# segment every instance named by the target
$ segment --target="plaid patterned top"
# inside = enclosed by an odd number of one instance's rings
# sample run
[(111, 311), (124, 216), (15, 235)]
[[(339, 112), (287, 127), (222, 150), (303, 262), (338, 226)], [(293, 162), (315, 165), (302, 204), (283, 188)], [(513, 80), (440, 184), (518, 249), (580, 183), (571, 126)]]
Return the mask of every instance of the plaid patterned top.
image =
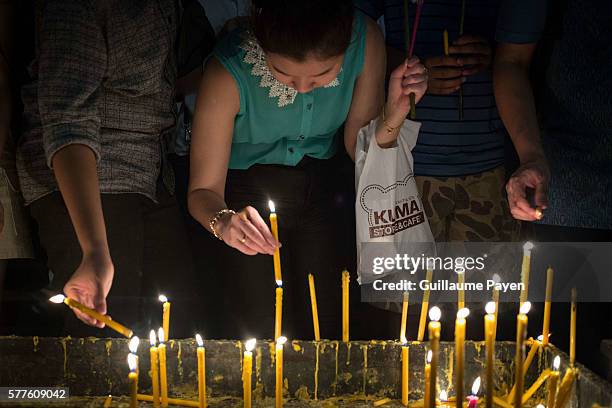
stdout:
[(23, 194), (27, 204), (57, 189), (51, 166), (52, 157), (60, 149), (71, 144), (82, 144), (90, 147), (96, 155), (101, 193), (140, 193), (154, 199), (157, 179), (160, 171), (163, 137), (175, 126), (174, 87), (176, 76), (174, 52), (178, 12), (175, 0), (104, 0), (45, 0), (37, 11), (37, 46), (36, 59), (29, 68), (33, 81), (23, 88), (25, 130), (20, 142), (18, 154), (18, 166)]

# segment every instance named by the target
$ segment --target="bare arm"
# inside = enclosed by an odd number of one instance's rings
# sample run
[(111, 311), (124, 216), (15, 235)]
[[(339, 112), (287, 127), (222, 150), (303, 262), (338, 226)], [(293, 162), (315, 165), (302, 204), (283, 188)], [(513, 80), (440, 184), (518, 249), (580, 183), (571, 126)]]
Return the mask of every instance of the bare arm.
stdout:
[[(225, 186), (233, 135), (234, 121), (240, 107), (240, 95), (235, 81), (217, 59), (211, 58), (205, 68), (201, 83), (195, 110), (190, 158), (190, 174), (188, 198), (188, 205), (191, 215), (203, 226), (210, 231), (209, 221), (221, 210), (227, 208), (224, 198)], [(215, 229), (226, 243), (246, 254), (253, 255), (259, 253), (272, 254), (277, 244), (264, 221), (254, 208), (247, 207), (234, 216), (226, 215), (219, 220)]]
[[(372, 20), (367, 19), (366, 49), (364, 66), (362, 72), (357, 81), (353, 94), (353, 99), (345, 125), (344, 136), (345, 148), (350, 156), (354, 161), (357, 135), (359, 130), (373, 119), (380, 116), (376, 133), (376, 140), (381, 147), (390, 147), (394, 145), (401, 126), (409, 110), (409, 93), (415, 93), (417, 102), (421, 99), (427, 87), (427, 79), (424, 73), (424, 68), (415, 57), (405, 61), (391, 72), (389, 83), (389, 90), (386, 103), (384, 102), (384, 81), (386, 68), (386, 62), (385, 47), (382, 35), (377, 25)], [(382, 120), (382, 104), (385, 103), (386, 123), (395, 129), (389, 133)]]
[(509, 133), (519, 157), (521, 165), (508, 182), (507, 189), (511, 210), (515, 218), (529, 221), (538, 220), (541, 216), (536, 209), (531, 207), (526, 197), (526, 188), (535, 188), (535, 205), (544, 209), (547, 205), (547, 188), (549, 177), (548, 168), (541, 144), (540, 135), (533, 94), (529, 78), (529, 69), (532, 57), (537, 44), (509, 44), (503, 43), (498, 46), (494, 63), (494, 89), (498, 110), (505, 126)]

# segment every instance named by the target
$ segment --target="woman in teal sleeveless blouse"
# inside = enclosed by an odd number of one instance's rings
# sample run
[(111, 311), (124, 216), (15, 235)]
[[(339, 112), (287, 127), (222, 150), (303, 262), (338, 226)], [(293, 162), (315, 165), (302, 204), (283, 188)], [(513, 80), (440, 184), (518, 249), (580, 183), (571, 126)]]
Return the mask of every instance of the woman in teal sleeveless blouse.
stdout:
[(392, 71), (386, 104), (384, 100), (385, 50), (382, 35), (375, 23), (354, 10), (350, 0), (313, 0), (307, 1), (255, 0), (250, 25), (234, 30), (221, 40), (206, 64), (195, 110), (191, 152), (191, 166), (188, 202), (191, 215), (224, 243), (218, 247), (215, 273), (223, 274), (238, 293), (219, 311), (226, 314), (235, 329), (223, 331), (224, 336), (254, 335), (268, 337), (272, 335), (274, 309), (271, 304), (275, 287), (271, 254), (279, 245), (261, 215), (268, 214), (268, 200), (275, 200), (278, 217), (283, 275), (285, 327), (294, 338), (307, 336), (311, 325), (307, 275), (312, 272), (316, 279), (321, 335), (332, 339), (339, 329), (339, 287), (341, 266), (337, 252), (349, 237), (338, 234), (338, 209), (353, 208), (338, 206), (334, 178), (340, 136), (348, 155), (353, 159), (358, 129), (379, 117), (376, 140), (381, 147), (393, 147), (401, 125), (409, 109), (409, 93), (415, 93), (417, 102), (426, 90), (426, 71), (416, 58), (411, 58)]

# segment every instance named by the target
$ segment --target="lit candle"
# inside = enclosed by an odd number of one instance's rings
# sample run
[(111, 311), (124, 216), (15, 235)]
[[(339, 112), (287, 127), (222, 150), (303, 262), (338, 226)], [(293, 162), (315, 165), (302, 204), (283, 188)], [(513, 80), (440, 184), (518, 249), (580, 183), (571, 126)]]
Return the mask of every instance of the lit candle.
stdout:
[(465, 292), (464, 288), (465, 284), (465, 274), (463, 273), (457, 272), (457, 281), (459, 290), (458, 291), (458, 310), (465, 308)]
[(320, 334), (319, 327), (318, 312), (316, 294), (314, 278), (315, 277), (311, 274), (308, 275), (309, 283), (309, 287), (311, 304), (313, 323), (314, 337), (315, 341), (320, 341)]
[(407, 342), (406, 333), (407, 317), (408, 309), (409, 293), (404, 291), (403, 295), (402, 308), (402, 313), (400, 331), (400, 341), (401, 343), (405, 343)]
[(570, 328), (569, 361), (570, 366), (573, 367), (575, 362), (576, 346), (576, 329), (577, 307), (577, 295), (576, 288), (572, 288), (571, 295), (571, 307)]
[(350, 275), (348, 271), (344, 270), (342, 273), (342, 342), (349, 342), (349, 291)]
[(531, 242), (527, 241), (523, 246), (523, 256), (521, 272), (521, 278), (522, 288), (520, 292), (520, 305), (526, 302), (528, 295), (528, 290), (530, 270), (531, 258), (531, 251), (534, 246)]
[(130, 408), (136, 408), (138, 405), (137, 395), (138, 381), (138, 376), (136, 372), (137, 368), (137, 360), (135, 355), (130, 353), (128, 356), (128, 364), (130, 371), (128, 376), (130, 399)]
[(549, 377), (548, 381), (548, 385), (547, 406), (551, 408), (554, 408), (555, 406), (557, 392), (557, 388), (560, 374), (559, 372), (560, 362), (560, 357), (556, 356), (553, 361), (553, 369)]
[(245, 342), (245, 349), (243, 361), (243, 392), (244, 408), (251, 408), (252, 399), (251, 398), (251, 391), (252, 369), (252, 351), (255, 347), (256, 343), (256, 339), (251, 339)]
[(480, 388), (481, 378), (477, 377), (473, 383), (470, 396), (468, 396), (468, 408), (477, 408), (478, 401), (478, 397), (477, 396)]
[(152, 401), (155, 408), (159, 407), (159, 373), (158, 369), (159, 361), (159, 354), (157, 346), (156, 348), (157, 341), (155, 331), (151, 329), (150, 334), (150, 355), (151, 371), (150, 373), (152, 385), (152, 395), (153, 399)]
[(64, 303), (70, 307), (78, 310), (96, 320), (103, 323), (110, 328), (128, 338), (132, 337), (133, 331), (120, 324), (112, 320), (110, 316), (102, 314), (90, 308), (89, 308), (77, 301), (61, 294), (57, 294), (49, 299), (52, 303)]
[[(492, 294), (492, 300), (495, 304), (494, 321), (495, 321), (494, 326), (493, 338), (496, 339), (496, 334), (498, 321), (499, 303), (499, 289), (496, 285), (493, 289)], [(497, 274), (493, 274), (492, 279), (494, 282), (499, 283), (501, 282), (501, 277)]]
[(405, 341), (402, 345), (402, 391), (401, 396), (402, 400), (402, 404), (407, 407), (409, 399), (409, 347)]
[(164, 408), (168, 406), (168, 395), (167, 374), (166, 353), (165, 336), (163, 328), (159, 328), (158, 333), (159, 346), (158, 347), (159, 356), (160, 376), (160, 383), (161, 405)]
[(104, 403), (103, 408), (110, 408), (112, 403), (112, 395), (109, 394), (106, 398)]
[(542, 334), (543, 338), (543, 345), (545, 348), (548, 344), (548, 340), (550, 324), (551, 306), (552, 298), (553, 280), (554, 270), (549, 266), (547, 270), (546, 287), (545, 297), (544, 314)]
[(449, 55), (449, 46), (448, 31), (445, 29), (443, 32), (443, 43), (444, 55), (447, 56)]
[(275, 324), (274, 339), (277, 340), (281, 336), (282, 324), (282, 314), (283, 298), (283, 294), (282, 281), (277, 281), (278, 285), (276, 289), (275, 316)]
[(139, 339), (137, 336), (133, 336), (130, 340), (128, 344), (128, 348), (129, 348), (131, 354), (133, 354), (136, 362), (136, 367), (135, 371), (137, 376), (139, 375), (139, 361), (137, 353), (138, 348), (139, 344)]
[(158, 300), (163, 303), (163, 314), (162, 325), (165, 335), (165, 340), (170, 339), (169, 325), (170, 323), (170, 310), (171, 304), (168, 300), (168, 298), (164, 295), (159, 295)]
[(576, 371), (573, 367), (568, 367), (562, 380), (558, 390), (556, 403), (555, 408), (564, 408), (569, 400), (575, 377)]
[(424, 408), (430, 408), (430, 391), (431, 383), (430, 385), (431, 372), (432, 350), (428, 350), (426, 358), (426, 363), (424, 369), (425, 390), (424, 395)]
[(441, 310), (436, 305), (430, 309), (429, 314), (430, 323), (429, 324), (429, 332), (430, 348), (432, 352), (431, 369), (430, 376), (429, 403), (431, 408), (435, 407), (436, 397), (436, 386), (439, 348), (441, 325), (439, 321), (441, 317)]
[(203, 340), (200, 334), (196, 334), (195, 337), (197, 345), (197, 351), (198, 373), (198, 384), (199, 406), (200, 408), (204, 408), (207, 406), (206, 391), (205, 361), (205, 350)]
[(521, 305), (519, 313), (517, 317), (516, 353), (515, 360), (515, 370), (516, 374), (515, 383), (515, 387), (514, 404), (515, 408), (522, 408), (522, 400), (524, 384), (524, 373), (523, 369), (524, 353), (524, 344), (526, 336), (528, 319), (527, 314), (531, 307), (531, 303), (527, 301)]
[(276, 340), (275, 358), (276, 370), (275, 408), (282, 408), (283, 404), (283, 346), (287, 339), (285, 336), (281, 336)]
[(469, 309), (465, 308), (461, 308), (457, 313), (455, 325), (455, 355), (456, 359), (455, 378), (456, 402), (457, 408), (462, 408), (464, 397), (463, 387), (464, 383), (465, 348), (464, 341), (465, 343), (466, 318), (469, 314)]
[[(282, 285), (282, 274), (281, 270), (280, 249), (279, 247), (276, 247), (273, 255), (274, 269), (274, 274), (277, 285)], [(275, 239), (279, 242), (278, 224), (277, 215), (275, 211), (275, 205), (273, 201), (269, 200), (270, 217), (271, 231)]]
[(485, 308), (486, 314), (484, 318), (485, 342), (486, 350), (485, 383), (486, 388), (485, 397), (485, 402), (486, 408), (492, 408), (493, 404), (493, 378), (494, 360), (495, 328), (496, 319), (495, 318), (496, 305), (494, 301), (491, 301), (486, 304)]
[(440, 399), (440, 408), (449, 408), (449, 405), (447, 404), (448, 400), (448, 395), (445, 389), (440, 392), (439, 401)]
[[(429, 283), (427, 287), (424, 291), (423, 295), (420, 315), (419, 324), (417, 335), (417, 341), (422, 342), (424, 337), (425, 327), (428, 308), (430, 291), (429, 288)], [(426, 275), (426, 281), (431, 283), (432, 279), (433, 271), (431, 270), (427, 270)]]

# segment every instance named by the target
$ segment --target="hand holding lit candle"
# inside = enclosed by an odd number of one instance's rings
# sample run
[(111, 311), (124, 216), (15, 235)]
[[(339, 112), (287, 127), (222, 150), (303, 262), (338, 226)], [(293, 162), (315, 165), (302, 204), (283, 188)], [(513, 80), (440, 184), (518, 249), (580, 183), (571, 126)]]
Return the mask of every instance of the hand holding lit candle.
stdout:
[(200, 334), (195, 335), (197, 346), (197, 351), (198, 373), (198, 386), (199, 404), (199, 408), (204, 408), (207, 406), (206, 391), (205, 361), (205, 351), (204, 347), (203, 340)]
[(158, 296), (159, 301), (163, 303), (163, 308), (162, 325), (166, 339), (170, 338), (169, 324), (170, 326), (170, 309), (171, 305), (166, 296), (162, 294)]
[(436, 399), (437, 370), (438, 364), (441, 323), (440, 325), (441, 312), (440, 307), (435, 306), (430, 309), (429, 314), (430, 321), (429, 326), (429, 332), (430, 348), (432, 353), (429, 392), (429, 400), (430, 408), (434, 408)]
[(469, 309), (465, 308), (461, 308), (457, 313), (455, 325), (455, 355), (456, 359), (455, 378), (456, 402), (457, 408), (462, 408), (464, 393), (463, 394), (464, 378), (465, 354), (465, 342), (466, 322), (466, 318), (469, 314)]
[(130, 408), (137, 408), (138, 406), (137, 394), (138, 384), (138, 376), (136, 372), (138, 364), (137, 359), (135, 355), (130, 353), (128, 356), (128, 364), (130, 371), (128, 378), (129, 386), (130, 404)]
[(242, 377), (243, 381), (243, 394), (244, 408), (251, 408), (252, 402), (251, 392), (252, 369), (252, 352), (255, 347), (256, 343), (256, 339), (251, 339), (245, 342), (245, 348), (243, 360), (243, 373)]
[(112, 320), (110, 316), (102, 314), (88, 307), (73, 299), (60, 294), (58, 294), (49, 299), (51, 302), (56, 304), (63, 303), (70, 307), (78, 310), (83, 313), (100, 322), (112, 329), (128, 338), (129, 338), (133, 335), (133, 331), (120, 324)]
[(151, 371), (150, 373), (152, 385), (152, 389), (153, 407), (158, 408), (160, 403), (159, 378), (159, 354), (157, 346), (156, 348), (157, 340), (156, 335), (154, 330), (150, 330), (150, 359)]
[(275, 408), (282, 408), (283, 404), (283, 346), (287, 340), (286, 336), (281, 336), (276, 340), (275, 355), (276, 372), (275, 403)]

